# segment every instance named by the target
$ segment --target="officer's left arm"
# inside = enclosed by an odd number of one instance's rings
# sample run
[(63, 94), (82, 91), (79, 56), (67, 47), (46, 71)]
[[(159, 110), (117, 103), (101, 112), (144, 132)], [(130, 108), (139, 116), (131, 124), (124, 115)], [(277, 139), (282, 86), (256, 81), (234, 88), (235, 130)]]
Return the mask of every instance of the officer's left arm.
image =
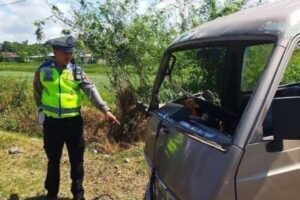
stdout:
[(105, 113), (106, 117), (109, 122), (120, 124), (120, 123), (116, 118), (111, 112), (109, 107), (108, 107), (106, 102), (102, 99), (96, 87), (93, 82), (89, 79), (85, 72), (84, 73), (82, 69), (82, 80), (80, 86), (88, 98), (93, 104), (94, 106), (104, 113)]
[(81, 88), (84, 92), (88, 98), (93, 104), (94, 106), (103, 112), (106, 112), (110, 110), (110, 108), (108, 107), (106, 102), (102, 99), (97, 89), (92, 81), (90, 80), (89, 79), (85, 73), (85, 72), (82, 71), (82, 80), (80, 86)]

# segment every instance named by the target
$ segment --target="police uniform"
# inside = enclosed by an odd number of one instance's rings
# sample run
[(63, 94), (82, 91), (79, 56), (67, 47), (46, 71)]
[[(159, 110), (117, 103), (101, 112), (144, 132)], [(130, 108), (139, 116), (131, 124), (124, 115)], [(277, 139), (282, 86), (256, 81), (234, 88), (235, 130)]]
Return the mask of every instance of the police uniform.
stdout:
[[(83, 199), (84, 191), (82, 184), (84, 175), (83, 162), (84, 149), (83, 128), (83, 121), (80, 114), (81, 102), (81, 97), (80, 90), (82, 90), (96, 107), (103, 112), (109, 111), (109, 107), (102, 99), (93, 83), (88, 78), (81, 67), (70, 63), (62, 68), (57, 66), (55, 60), (41, 63), (36, 71), (34, 81), (34, 98), (40, 112), (45, 113), (45, 121), (43, 122), (44, 142), (44, 147), (48, 160), (47, 177), (46, 175), (45, 186), (48, 192), (47, 197), (50, 199), (56, 199), (59, 191), (60, 172), (59, 168), (63, 145), (66, 144), (68, 151), (71, 168), (71, 175), (72, 183), (71, 190), (75, 199)], [(75, 41), (72, 36), (66, 36), (50, 40), (47, 43), (53, 46), (53, 48), (58, 48), (66, 52), (74, 52)]]

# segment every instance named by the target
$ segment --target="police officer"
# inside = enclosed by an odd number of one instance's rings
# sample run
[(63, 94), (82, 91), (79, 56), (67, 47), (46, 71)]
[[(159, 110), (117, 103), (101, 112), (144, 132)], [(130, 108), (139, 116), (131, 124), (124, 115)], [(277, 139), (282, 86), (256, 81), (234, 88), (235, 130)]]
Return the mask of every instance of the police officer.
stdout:
[[(84, 175), (83, 162), (84, 150), (83, 127), (83, 122), (80, 111), (81, 100), (80, 88), (87, 96), (97, 108), (105, 114), (108, 121), (112, 123), (119, 123), (99, 94), (94, 84), (89, 80), (87, 76), (79, 66), (70, 63), (75, 47), (75, 40), (73, 36), (66, 36), (47, 41), (53, 48), (55, 60), (42, 63), (36, 71), (34, 81), (34, 95), (35, 101), (39, 109), (39, 120), (42, 120), (44, 137), (44, 147), (48, 160), (47, 173), (45, 183), (45, 187), (48, 192), (45, 199), (56, 199), (59, 191), (60, 171), (60, 160), (62, 153), (63, 145), (66, 144), (68, 152), (71, 169), (70, 175), (72, 180), (71, 191), (75, 200), (80, 200), (84, 199), (84, 189), (82, 184)], [(43, 121), (43, 115), (45, 116)]]

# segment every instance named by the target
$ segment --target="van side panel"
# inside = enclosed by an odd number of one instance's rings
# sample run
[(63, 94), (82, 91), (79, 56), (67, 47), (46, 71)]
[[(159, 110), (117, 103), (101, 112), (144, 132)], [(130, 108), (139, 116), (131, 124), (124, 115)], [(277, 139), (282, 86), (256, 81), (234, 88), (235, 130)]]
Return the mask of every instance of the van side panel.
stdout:
[(154, 154), (155, 144), (155, 140), (157, 132), (157, 127), (158, 127), (160, 122), (159, 118), (153, 117), (149, 117), (147, 123), (147, 132), (145, 140), (146, 145), (144, 150), (147, 161), (148, 162), (152, 165)]
[[(161, 182), (179, 199), (200, 200), (212, 200), (216, 199), (223, 200), (235, 200), (235, 191), (234, 184), (236, 171), (243, 152), (238, 147), (231, 145), (225, 153), (213, 147), (207, 145), (185, 135), (185, 133), (171, 126), (168, 126), (169, 132), (168, 134), (160, 132), (156, 145), (157, 156), (155, 156), (156, 171), (156, 175)], [(165, 198), (158, 196), (160, 200)]]
[(265, 200), (269, 199), (284, 200), (298, 200), (300, 196), (300, 192), (299, 188), (300, 184), (300, 141), (284, 140), (284, 150), (280, 152), (269, 152), (265, 149), (268, 143), (267, 141), (248, 145), (246, 149), (245, 154), (242, 159), (241, 164), (238, 170), (236, 183), (237, 185), (237, 198), (243, 200)]

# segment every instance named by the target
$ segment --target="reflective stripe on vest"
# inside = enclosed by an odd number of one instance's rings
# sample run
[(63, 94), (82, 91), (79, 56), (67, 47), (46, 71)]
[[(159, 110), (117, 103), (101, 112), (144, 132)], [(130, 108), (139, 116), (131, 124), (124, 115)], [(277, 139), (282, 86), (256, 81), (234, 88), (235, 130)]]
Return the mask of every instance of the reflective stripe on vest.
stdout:
[(44, 110), (55, 113), (59, 114), (61, 112), (63, 114), (67, 114), (76, 112), (80, 112), (81, 107), (80, 106), (76, 108), (60, 108), (62, 109), (57, 108), (42, 104), (43, 110)]
[(65, 69), (64, 68), (60, 74), (57, 69), (53, 66), (40, 67), (40, 80), (43, 86), (42, 97), (42, 106), (44, 110), (45, 115), (49, 117), (59, 118), (63, 118), (76, 116), (80, 115), (81, 97), (80, 89), (79, 85), (81, 82), (81, 80), (75, 80), (74, 74), (73, 70), (70, 65)]

